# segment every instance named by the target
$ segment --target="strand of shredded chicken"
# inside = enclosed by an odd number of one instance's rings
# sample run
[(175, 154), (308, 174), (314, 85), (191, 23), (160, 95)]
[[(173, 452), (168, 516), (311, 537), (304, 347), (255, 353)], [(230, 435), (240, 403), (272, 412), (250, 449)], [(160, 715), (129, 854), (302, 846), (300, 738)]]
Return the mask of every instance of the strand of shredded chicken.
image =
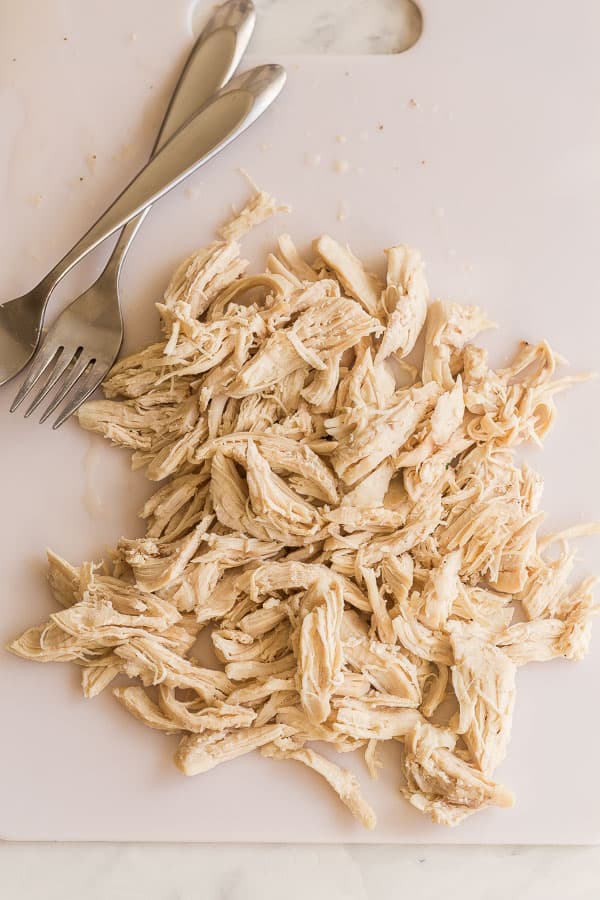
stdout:
[[(282, 206), (259, 191), (215, 242), (181, 263), (159, 306), (163, 340), (117, 363), (104, 385), (105, 400), (89, 402), (79, 411), (79, 424), (132, 451), (132, 464), (161, 484), (142, 510), (147, 536), (120, 540), (107, 564), (74, 566), (49, 553), (49, 582), (60, 608), (11, 644), (13, 652), (32, 661), (74, 661), (82, 667), (83, 694), (92, 698), (122, 676), (112, 690), (122, 707), (150, 728), (181, 736), (174, 763), (190, 776), (259, 748), (269, 758), (298, 760), (320, 774), (367, 829), (376, 821), (354, 775), (313, 751), (311, 741), (326, 742), (342, 753), (362, 749), (371, 775), (377, 776), (379, 741), (399, 740), (405, 746), (399, 785), (412, 806), (449, 826), (488, 806), (511, 806), (514, 796), (492, 776), (508, 749), (518, 666), (559, 657), (581, 659), (589, 646), (593, 580), (570, 582), (574, 556), (568, 538), (598, 530), (594, 525), (540, 539), (542, 478), (514, 457), (523, 441), (541, 442), (555, 418), (554, 396), (578, 378), (556, 378), (557, 357), (545, 342), (521, 345), (510, 365), (494, 371), (475, 339), (491, 323), (477, 307), (430, 300), (421, 256), (405, 245), (388, 248), (385, 284), (330, 236), (314, 241), (315, 259), (304, 260), (288, 235), (282, 235), (261, 274), (249, 276), (236, 239)], [(192, 647), (203, 628), (209, 628), (218, 665), (205, 666), (193, 656)], [(414, 368), (404, 362), (423, 333), (424, 353)]]

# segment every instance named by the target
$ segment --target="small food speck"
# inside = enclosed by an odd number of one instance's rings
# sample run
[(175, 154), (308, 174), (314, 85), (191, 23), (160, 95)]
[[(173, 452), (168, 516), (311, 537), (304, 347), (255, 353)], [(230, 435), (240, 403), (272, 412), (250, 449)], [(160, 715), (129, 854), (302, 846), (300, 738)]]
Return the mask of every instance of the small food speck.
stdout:
[(97, 156), (96, 154), (89, 154), (86, 158), (87, 167), (91, 174), (93, 174), (96, 168)]
[(344, 135), (339, 134), (341, 135), (337, 135), (335, 139), (337, 143), (341, 144), (345, 144), (347, 141), (347, 137)]
[(321, 161), (321, 155), (317, 153), (313, 153), (307, 152), (305, 155), (305, 165), (316, 166), (320, 165)]
[(64, 36), (63, 39), (64, 42), (68, 41), (68, 37), (66, 36)]
[(413, 109), (417, 109), (419, 108), (419, 104), (417, 102), (414, 98), (410, 98), (408, 102), (408, 104), (409, 108)]
[(338, 206), (337, 217), (337, 222), (341, 222), (345, 221), (346, 217), (346, 208), (344, 203), (340, 202)]
[(347, 160), (338, 159), (333, 162), (333, 168), (336, 173), (341, 174), (345, 174), (349, 169), (349, 164)]
[(34, 195), (30, 198), (30, 200), (33, 206), (38, 207), (41, 205), (43, 198), (43, 194), (39, 193)]
[(80, 176), (79, 179), (80, 182), (83, 182), (84, 181), (84, 177), (82, 176)]
[(382, 131), (384, 130), (384, 125), (385, 124), (381, 123), (377, 126), (377, 130), (381, 132)]
[(422, 166), (426, 165), (427, 161), (428, 160), (423, 159), (420, 161), (420, 165)]
[(16, 63), (16, 57), (13, 57), (11, 61), (14, 63), (15, 61)]

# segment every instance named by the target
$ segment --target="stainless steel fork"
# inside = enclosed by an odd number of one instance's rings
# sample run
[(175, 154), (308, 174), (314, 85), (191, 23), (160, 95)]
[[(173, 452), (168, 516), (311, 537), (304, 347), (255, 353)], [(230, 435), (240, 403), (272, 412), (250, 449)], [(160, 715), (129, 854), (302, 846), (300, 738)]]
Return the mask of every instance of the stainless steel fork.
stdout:
[[(25, 413), (26, 418), (31, 415), (57, 385), (56, 393), (40, 418), (43, 423), (69, 397), (53, 425), (56, 429), (78, 408), (103, 380), (117, 358), (123, 340), (123, 326), (119, 294), (119, 277), (127, 252), (150, 207), (149, 205), (125, 227), (104, 270), (94, 284), (67, 307), (52, 325), (36, 354), (27, 375), (10, 408), (13, 413), (35, 388), (37, 393)], [(176, 87), (161, 127), (153, 152), (157, 153), (191, 115), (230, 80), (246, 49), (254, 27), (255, 13), (251, 0), (229, 0), (215, 11), (193, 47)]]

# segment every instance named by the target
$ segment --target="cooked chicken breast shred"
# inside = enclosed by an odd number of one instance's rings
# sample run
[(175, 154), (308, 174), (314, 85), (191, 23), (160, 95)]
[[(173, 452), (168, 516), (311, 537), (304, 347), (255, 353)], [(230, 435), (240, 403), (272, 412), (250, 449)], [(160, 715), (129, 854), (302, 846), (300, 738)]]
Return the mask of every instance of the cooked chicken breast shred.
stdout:
[[(179, 742), (174, 763), (184, 775), (196, 775), (255, 750), (274, 760), (296, 760), (320, 775), (364, 828), (377, 822), (355, 775), (327, 757), (360, 750), (373, 778), (382, 770), (381, 741), (398, 741), (403, 747), (394, 772), (398, 795), (439, 823), (451, 826), (482, 809), (511, 806), (515, 798), (493, 775), (508, 752), (519, 666), (534, 662), (582, 659), (588, 651), (594, 614), (594, 578), (575, 579), (575, 538), (600, 531), (594, 523), (544, 535), (543, 478), (515, 456), (521, 443), (540, 443), (556, 418), (555, 396), (585, 376), (556, 376), (562, 361), (545, 342), (521, 344), (505, 367), (494, 369), (475, 338), (492, 324), (480, 308), (430, 297), (421, 253), (399, 242), (385, 251), (384, 279), (331, 236), (319, 236), (306, 256), (286, 233), (272, 247), (262, 272), (252, 273), (239, 243), (247, 231), (286, 207), (258, 189), (243, 209), (219, 231), (218, 238), (180, 263), (157, 307), (163, 339), (115, 364), (104, 385), (105, 398), (83, 404), (79, 424), (131, 453), (132, 466), (157, 485), (141, 511), (143, 537), (121, 538), (103, 563), (72, 564), (48, 552), (48, 580), (56, 608), (41, 625), (28, 628), (8, 648), (26, 660), (75, 663), (81, 668), (83, 694), (90, 699), (109, 687), (125, 714)], [(214, 654), (206, 665), (194, 655), (202, 631)], [(332, 745), (317, 754), (311, 743)]]

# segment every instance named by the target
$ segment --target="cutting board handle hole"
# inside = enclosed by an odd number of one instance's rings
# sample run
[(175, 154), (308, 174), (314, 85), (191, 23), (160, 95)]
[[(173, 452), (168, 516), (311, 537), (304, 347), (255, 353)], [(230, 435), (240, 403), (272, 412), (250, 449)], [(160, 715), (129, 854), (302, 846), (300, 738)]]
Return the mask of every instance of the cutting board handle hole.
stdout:
[[(257, 12), (257, 21), (249, 52), (261, 56), (276, 54), (278, 58), (285, 54), (381, 55), (402, 53), (414, 46), (422, 35), (423, 17), (415, 0), (364, 0), (358, 3), (354, 0), (337, 0), (324, 6), (316, 15), (307, 14), (304, 4), (295, 0), (254, 0)], [(212, 5), (197, 1), (191, 8), (189, 21), (194, 37), (199, 34), (212, 10)], [(374, 19), (379, 23), (375, 31), (370, 24)]]

